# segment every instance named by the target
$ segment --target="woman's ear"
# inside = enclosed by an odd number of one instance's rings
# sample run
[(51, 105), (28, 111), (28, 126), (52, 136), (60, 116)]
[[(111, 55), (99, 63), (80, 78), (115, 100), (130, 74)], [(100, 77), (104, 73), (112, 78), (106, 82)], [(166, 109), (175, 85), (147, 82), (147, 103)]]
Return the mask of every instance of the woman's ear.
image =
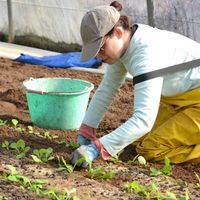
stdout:
[(122, 38), (122, 35), (123, 37), (124, 32), (123, 28), (120, 26), (116, 26), (114, 29), (114, 33), (118, 38)]

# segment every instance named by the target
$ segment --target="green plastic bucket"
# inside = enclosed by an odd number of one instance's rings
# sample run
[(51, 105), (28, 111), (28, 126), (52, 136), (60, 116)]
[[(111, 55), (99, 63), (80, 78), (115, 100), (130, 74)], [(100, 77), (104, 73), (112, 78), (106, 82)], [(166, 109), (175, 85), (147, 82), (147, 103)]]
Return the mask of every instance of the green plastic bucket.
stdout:
[(42, 78), (34, 79), (32, 78), (23, 82), (23, 88), (25, 89), (31, 121), (37, 126), (43, 128), (65, 130), (75, 130), (79, 129), (86, 111), (88, 103), (90, 93), (94, 86), (93, 84), (87, 81), (78, 79), (64, 78)]

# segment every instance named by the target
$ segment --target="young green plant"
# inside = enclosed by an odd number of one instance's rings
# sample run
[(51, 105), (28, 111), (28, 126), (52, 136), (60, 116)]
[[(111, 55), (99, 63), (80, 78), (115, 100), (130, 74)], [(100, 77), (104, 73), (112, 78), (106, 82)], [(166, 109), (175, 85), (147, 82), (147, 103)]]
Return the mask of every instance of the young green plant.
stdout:
[(6, 139), (3, 143), (2, 141), (1, 147), (7, 149), (5, 150), (9, 150), (10, 144)]
[(53, 153), (53, 149), (50, 147), (48, 148), (44, 149), (46, 148), (37, 149), (33, 150), (33, 154), (31, 156), (34, 161), (38, 163), (44, 163), (54, 159)]
[(20, 139), (16, 142), (14, 142), (10, 144), (9, 148), (15, 151), (16, 153), (17, 151), (18, 156), (17, 154), (16, 159), (19, 159), (25, 156), (26, 154), (30, 149), (30, 147), (28, 146), (26, 146), (25, 141), (21, 139)]
[(59, 166), (58, 171), (67, 171), (68, 173), (72, 173), (74, 171), (74, 167), (72, 165), (68, 164), (66, 160), (65, 160), (63, 156), (57, 156), (59, 155), (56, 156), (58, 161)]
[(4, 120), (0, 119), (0, 126), (2, 126), (6, 124), (7, 122), (7, 120)]
[(153, 177), (158, 176), (163, 174), (169, 176), (170, 176), (172, 172), (172, 167), (170, 163), (170, 160), (166, 157), (164, 161), (164, 165), (161, 169), (151, 168), (150, 169), (150, 176), (155, 176)]
[(112, 179), (115, 175), (116, 173), (113, 171), (109, 171), (111, 172), (106, 171), (103, 167), (100, 167), (92, 168), (92, 164), (90, 161), (89, 166), (88, 171), (87, 169), (90, 178), (93, 179), (105, 179), (103, 180)]
[(15, 130), (19, 132), (21, 132), (25, 130), (17, 125), (19, 124), (19, 123), (17, 119), (12, 119), (11, 121), (14, 126)]

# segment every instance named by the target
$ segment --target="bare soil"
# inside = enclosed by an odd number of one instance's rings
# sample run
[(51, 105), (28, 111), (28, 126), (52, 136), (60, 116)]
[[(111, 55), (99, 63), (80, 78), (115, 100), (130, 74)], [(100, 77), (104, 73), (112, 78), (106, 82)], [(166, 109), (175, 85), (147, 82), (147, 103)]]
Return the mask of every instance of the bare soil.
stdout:
[[(188, 189), (190, 198), (195, 200), (200, 199), (200, 190), (196, 187), (199, 181), (194, 173), (200, 174), (200, 164), (186, 164), (172, 165), (172, 175), (168, 176), (164, 175), (153, 177), (149, 175), (150, 167), (160, 168), (164, 165), (161, 163), (148, 163), (147, 166), (141, 166), (137, 161), (130, 164), (128, 161), (133, 160), (136, 154), (132, 145), (126, 148), (121, 154), (117, 162), (112, 161), (108, 162), (103, 161), (99, 158), (94, 162), (93, 167), (103, 167), (108, 171), (113, 170), (117, 173), (112, 179), (106, 180), (99, 179), (95, 180), (89, 177), (87, 169), (76, 168), (71, 174), (65, 171), (58, 173), (58, 163), (56, 159), (52, 160), (47, 163), (35, 163), (30, 156), (32, 150), (35, 149), (53, 147), (54, 156), (58, 155), (66, 157), (74, 150), (72, 147), (57, 143), (56, 140), (63, 140), (68, 143), (71, 141), (76, 141), (76, 137), (77, 131), (49, 130), (37, 127), (32, 124), (30, 117), (25, 93), (22, 88), (22, 82), (31, 77), (35, 78), (48, 77), (67, 77), (78, 78), (90, 81), (95, 85), (95, 89), (91, 92), (91, 98), (102, 78), (102, 75), (98, 74), (68, 69), (51, 68), (20, 63), (4, 58), (0, 58), (0, 72), (1, 76), (0, 83), (0, 119), (4, 121), (7, 120), (6, 124), (0, 126), (0, 145), (5, 141), (14, 142), (22, 138), (31, 149), (22, 159), (16, 159), (17, 154), (13, 151), (0, 147), (0, 199), (19, 200), (28, 200), (51, 199), (46, 196), (42, 197), (18, 185), (8, 181), (2, 176), (8, 171), (7, 165), (14, 165), (19, 173), (32, 179), (48, 179), (47, 188), (57, 188), (60, 192), (65, 188), (70, 189), (75, 188), (77, 196), (82, 200), (105, 200), (103, 199), (117, 200), (146, 199), (140, 194), (130, 193), (125, 190), (124, 186), (127, 182), (136, 181), (142, 185), (147, 186), (153, 183), (157, 184), (161, 193), (166, 193), (166, 191), (170, 191), (177, 195), (178, 200), (181, 195), (185, 195), (185, 191)], [(133, 89), (130, 81), (126, 81), (124, 85), (120, 90), (106, 114), (97, 131), (99, 137), (112, 131), (129, 118), (132, 113), (133, 107)], [(36, 134), (36, 131), (43, 135), (47, 132), (51, 135), (55, 135), (59, 137), (55, 139), (41, 137)], [(17, 119), (19, 123), (18, 125), (23, 131), (17, 130), (11, 122), (12, 119)], [(33, 126), (34, 133), (29, 132), (27, 126)]]

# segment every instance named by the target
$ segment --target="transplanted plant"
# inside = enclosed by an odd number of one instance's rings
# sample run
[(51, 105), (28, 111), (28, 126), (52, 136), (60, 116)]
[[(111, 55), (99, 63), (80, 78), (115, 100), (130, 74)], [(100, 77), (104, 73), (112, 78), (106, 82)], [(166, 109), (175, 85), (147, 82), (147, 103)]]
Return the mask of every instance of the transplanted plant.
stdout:
[(131, 193), (133, 192), (138, 194), (146, 199), (151, 200), (149, 199), (160, 200), (189, 200), (188, 190), (187, 192), (186, 190), (186, 195), (179, 197), (175, 196), (177, 195), (172, 192), (168, 191), (167, 191), (164, 193), (161, 192), (157, 184), (155, 183), (153, 183), (148, 186), (144, 186), (140, 184), (136, 181), (132, 181), (125, 184), (125, 187), (126, 191)]
[(17, 125), (19, 124), (19, 123), (17, 119), (12, 119), (11, 121), (14, 126), (15, 130), (21, 132), (25, 130)]
[(33, 192), (37, 194), (38, 195), (40, 195), (42, 192), (43, 186), (49, 182), (45, 179), (33, 179), (35, 180), (31, 180), (31, 182), (30, 186), (27, 187), (27, 189), (31, 192)]
[(63, 140), (55, 140), (56, 143), (62, 145), (66, 147), (69, 147), (73, 149), (77, 149), (80, 145), (76, 143), (72, 140), (71, 140), (68, 142), (67, 142)]
[(10, 143), (6, 140), (4, 142), (3, 141), (1, 145), (3, 149), (4, 148), (6, 148), (4, 149), (9, 150)]
[(71, 194), (76, 192), (76, 189), (74, 188), (70, 189), (72, 190), (64, 189), (64, 192), (62, 193), (58, 192), (56, 189), (52, 188), (53, 189), (44, 190), (42, 193), (42, 195), (46, 195), (44, 196), (48, 195), (52, 200), (80, 200), (77, 196), (73, 196), (72, 198)]
[(195, 176), (196, 176), (198, 182), (196, 184), (196, 188), (200, 189), (200, 179), (199, 175), (195, 172)]
[(30, 180), (26, 177), (22, 175), (18, 174), (18, 173), (15, 167), (11, 165), (7, 165), (7, 167), (10, 171), (11, 172), (3, 175), (5, 179), (11, 182), (17, 183), (18, 184), (24, 187), (30, 186)]
[(0, 200), (8, 200), (8, 198), (3, 196), (3, 195), (0, 194)]
[(161, 169), (151, 168), (150, 169), (150, 176), (158, 176), (162, 174), (164, 174), (170, 176), (172, 172), (172, 167), (170, 163), (170, 160), (166, 157), (164, 161), (164, 165)]
[[(6, 172), (3, 174), (3, 178), (8, 181), (11, 182), (12, 182), (29, 190), (29, 191), (41, 196), (48, 196), (53, 200), (78, 200), (80, 199), (76, 196), (70, 196), (76, 191), (74, 188), (70, 190), (66, 189), (65, 188), (63, 193), (59, 192), (55, 189), (45, 189), (44, 186), (45, 185), (49, 182), (48, 181), (44, 179), (35, 179), (31, 180), (27, 177), (19, 174), (14, 166), (10, 165), (7, 165), (7, 167), (10, 171), (11, 172)], [(5, 199), (0, 199), (1, 200), (7, 200)]]
[(70, 173), (72, 173), (74, 171), (74, 167), (72, 165), (68, 164), (66, 160), (65, 160), (63, 156), (58, 156), (57, 154), (57, 158), (59, 166), (58, 171), (66, 171)]
[(25, 141), (21, 139), (16, 142), (11, 143), (9, 147), (11, 147), (9, 148), (17, 152), (18, 156), (17, 154), (16, 158), (19, 159), (25, 156), (25, 155), (30, 149), (30, 147), (28, 146), (26, 146)]
[(37, 149), (33, 150), (33, 154), (31, 156), (34, 161), (38, 163), (48, 162), (49, 161), (54, 159), (53, 153), (53, 149), (50, 147), (48, 148), (44, 149), (46, 148)]
[[(6, 124), (7, 122), (7, 120), (4, 120), (0, 119), (0, 126), (2, 126)], [(0, 197), (1, 197), (1, 196), (0, 195)], [(1, 200), (1, 199), (0, 198), (0, 200)]]
[(116, 173), (113, 171), (109, 171), (111, 172), (106, 171), (103, 167), (98, 167), (94, 168), (93, 169), (92, 164), (90, 161), (89, 166), (89, 167), (87, 171), (88, 171), (89, 175), (90, 178), (93, 179), (106, 179), (104, 180), (108, 179), (112, 179)]

